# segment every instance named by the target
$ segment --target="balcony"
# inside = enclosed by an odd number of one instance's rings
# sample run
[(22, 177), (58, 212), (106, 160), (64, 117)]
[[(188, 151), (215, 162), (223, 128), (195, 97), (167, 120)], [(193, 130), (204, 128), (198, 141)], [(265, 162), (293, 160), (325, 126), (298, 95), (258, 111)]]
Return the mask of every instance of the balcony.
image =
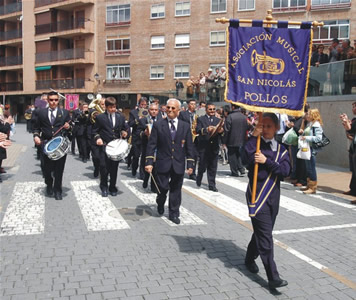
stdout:
[(67, 49), (59, 51), (54, 51), (43, 53), (36, 53), (36, 63), (51, 62), (53, 61), (68, 60), (78, 59), (85, 58), (85, 50), (82, 48), (78, 48), (74, 49)]
[(47, 90), (51, 88), (54, 89), (81, 89), (85, 88), (85, 79), (79, 78), (74, 79), (68, 78), (70, 79), (60, 79), (46, 80), (42, 80), (36, 81), (36, 90), (42, 90), (46, 89)]
[(113, 50), (107, 51), (105, 52), (105, 56), (123, 56), (130, 55), (131, 52), (130, 49), (125, 49), (123, 50)]
[(0, 67), (8, 66), (21, 65), (23, 63), (23, 59), (22, 56), (9, 56), (5, 57), (0, 57)]
[(35, 8), (41, 7), (44, 6), (51, 5), (59, 3), (62, 3), (67, 5), (73, 7), (84, 4), (85, 3), (94, 3), (94, 0), (79, 0), (81, 1), (75, 0), (35, 0)]
[(0, 83), (0, 91), (4, 92), (11, 91), (19, 91), (23, 90), (23, 84), (20, 82), (7, 82), (5, 83)]
[(17, 3), (13, 3), (2, 6), (0, 6), (0, 16), (17, 12), (22, 11), (22, 2), (15, 2)]
[(39, 25), (35, 25), (35, 35), (45, 34), (48, 33), (52, 33), (71, 30), (76, 29), (84, 29), (86, 20), (84, 18), (80, 18), (73, 21), (72, 20), (64, 21), (57, 22)]
[(18, 30), (14, 30), (2, 32), (0, 32), (0, 42), (2, 41), (6, 41), (14, 39), (22, 38), (22, 29)]
[(320, 65), (319, 67), (311, 67), (309, 79), (308, 92), (308, 97), (314, 97), (340, 95), (348, 95), (352, 94), (356, 95), (356, 58), (352, 59), (330, 63)]

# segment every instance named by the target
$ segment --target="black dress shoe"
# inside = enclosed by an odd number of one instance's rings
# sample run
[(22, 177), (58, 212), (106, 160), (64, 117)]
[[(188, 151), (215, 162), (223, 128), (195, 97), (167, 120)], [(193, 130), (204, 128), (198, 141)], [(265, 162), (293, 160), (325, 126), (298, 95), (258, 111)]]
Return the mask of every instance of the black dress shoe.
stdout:
[(169, 216), (169, 220), (178, 225), (180, 224), (180, 220), (179, 217), (172, 216), (174, 217)]
[(285, 280), (280, 279), (278, 280), (272, 280), (268, 282), (269, 288), (272, 289), (278, 288), (281, 287), (289, 285), (287, 284), (289, 283)]
[(231, 173), (230, 176), (235, 177), (239, 177), (239, 174), (237, 173)]
[(145, 190), (148, 186), (148, 182), (144, 181), (142, 185), (142, 186)]
[(201, 186), (202, 178), (202, 177), (198, 175), (196, 178), (196, 184), (199, 188)]
[(94, 169), (94, 178), (97, 178), (99, 175), (99, 170), (98, 169)]
[(87, 163), (87, 159), (85, 158), (82, 159), (83, 163)]
[(54, 193), (55, 200), (62, 200), (62, 194), (58, 192)]
[(159, 215), (163, 215), (164, 213), (164, 206), (158, 206), (157, 209), (157, 211)]
[(47, 194), (47, 196), (53, 196), (54, 192), (52, 187), (51, 186), (47, 186), (46, 190)]
[(136, 177), (137, 172), (133, 170), (132, 171), (132, 176), (135, 177)]
[(209, 186), (209, 190), (216, 192), (218, 192), (218, 189), (215, 187)]
[(108, 190), (107, 189), (103, 189), (102, 192), (102, 197), (108, 197)]
[(255, 262), (255, 261), (251, 262), (245, 262), (245, 265), (250, 272), (255, 274), (259, 272), (259, 269), (256, 263)]
[(196, 181), (197, 177), (195, 174), (191, 174), (189, 177), (189, 179)]
[(110, 195), (115, 197), (116, 195), (117, 197), (118, 192), (116, 191), (109, 191), (109, 193)]

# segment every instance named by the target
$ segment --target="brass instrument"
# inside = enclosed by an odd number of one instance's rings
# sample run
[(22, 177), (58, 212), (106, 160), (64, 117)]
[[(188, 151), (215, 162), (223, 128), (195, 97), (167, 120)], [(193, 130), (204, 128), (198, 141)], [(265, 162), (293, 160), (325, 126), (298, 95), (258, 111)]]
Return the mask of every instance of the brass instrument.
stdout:
[(26, 113), (25, 112), (24, 117), (26, 120), (30, 120), (32, 116), (32, 113)]
[(94, 97), (92, 94), (89, 94), (88, 97), (91, 101), (92, 100), (90, 104), (89, 103), (89, 108), (95, 109), (94, 110), (91, 114), (90, 119), (91, 123), (94, 124), (97, 115), (105, 112), (100, 105), (100, 102), (102, 98), (101, 94), (97, 94), (95, 100)]
[(215, 127), (209, 138), (211, 139), (212, 138), (216, 136), (219, 132), (222, 127), (223, 127), (224, 123), (224, 120), (223, 117)]
[(140, 108), (138, 114), (139, 118), (144, 117), (150, 116), (149, 115), (148, 109), (142, 108)]
[(196, 131), (197, 121), (198, 115), (196, 114), (194, 114), (194, 118), (192, 123), (191, 126), (191, 132), (193, 140), (193, 144), (196, 138), (199, 134)]
[(265, 50), (263, 55), (259, 54), (254, 49), (251, 55), (251, 63), (253, 67), (257, 65), (257, 71), (260, 73), (267, 73), (275, 75), (279, 75), (280, 74), (284, 71), (285, 65), (284, 61), (283, 60), (278, 58), (274, 58), (270, 56), (267, 56)]

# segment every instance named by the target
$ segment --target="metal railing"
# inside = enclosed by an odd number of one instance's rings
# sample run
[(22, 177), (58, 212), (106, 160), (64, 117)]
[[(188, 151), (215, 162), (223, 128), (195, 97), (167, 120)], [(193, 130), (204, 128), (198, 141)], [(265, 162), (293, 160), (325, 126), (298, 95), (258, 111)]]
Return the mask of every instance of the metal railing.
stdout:
[(22, 56), (8, 56), (4, 57), (0, 57), (0, 67), (6, 66), (21, 65), (23, 63), (23, 59)]
[(309, 79), (308, 92), (308, 97), (318, 96), (339, 95), (343, 95), (356, 94), (356, 58), (352, 59), (324, 64), (319, 65), (319, 67), (311, 67)]
[(84, 18), (79, 18), (79, 19), (56, 22), (46, 24), (38, 25), (35, 26), (35, 34), (37, 35), (41, 34), (57, 32), (76, 29), (81, 28), (85, 28), (85, 23), (86, 19)]
[(54, 51), (42, 53), (36, 53), (36, 63), (46, 62), (63, 60), (67, 60), (84, 58), (85, 56), (85, 50), (82, 48), (77, 48), (73, 49), (67, 49), (58, 51)]
[(12, 3), (2, 6), (0, 6), (0, 16), (16, 12), (22, 11), (22, 2), (15, 2), (17, 3)]
[(37, 7), (53, 4), (66, 1), (68, 0), (36, 0), (35, 3), (35, 7)]
[(84, 88), (85, 86), (85, 79), (79, 78), (75, 78), (77, 79), (62, 79), (44, 80), (40, 80), (36, 81), (36, 88), (37, 90), (48, 89), (52, 88), (53, 89), (77, 89)]
[(5, 83), (0, 83), (0, 91), (18, 91), (23, 90), (23, 84), (20, 82), (7, 82)]
[(20, 30), (14, 30), (2, 32), (0, 32), (0, 41), (5, 41), (13, 39), (22, 38), (22, 29), (18, 29)]

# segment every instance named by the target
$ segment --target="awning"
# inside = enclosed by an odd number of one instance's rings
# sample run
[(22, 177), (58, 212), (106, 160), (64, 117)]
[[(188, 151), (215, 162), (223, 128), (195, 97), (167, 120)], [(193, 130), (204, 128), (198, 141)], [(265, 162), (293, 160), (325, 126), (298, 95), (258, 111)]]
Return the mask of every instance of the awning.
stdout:
[(35, 71), (39, 71), (50, 70), (52, 66), (42, 66), (38, 67), (35, 67)]

